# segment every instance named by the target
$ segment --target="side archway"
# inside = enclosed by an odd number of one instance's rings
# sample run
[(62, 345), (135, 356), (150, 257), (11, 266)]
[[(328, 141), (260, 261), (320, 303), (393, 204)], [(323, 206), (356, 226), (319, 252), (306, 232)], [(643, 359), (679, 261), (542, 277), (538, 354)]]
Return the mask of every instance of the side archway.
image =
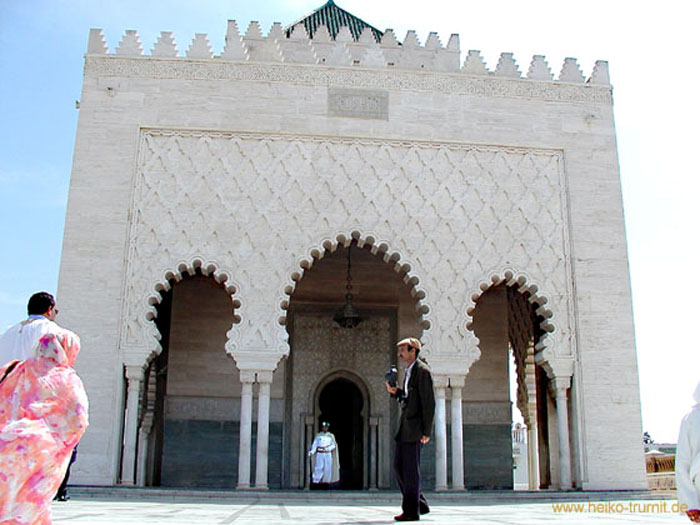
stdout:
[[(555, 400), (551, 390), (556, 378), (548, 364), (549, 356), (553, 355), (559, 338), (557, 313), (550, 307), (550, 297), (541, 291), (541, 286), (525, 273), (508, 268), (492, 272), (470, 292), (465, 310), (468, 321), (465, 328), (474, 333), (480, 345), (481, 358), (467, 378), (466, 389), (467, 395), (473, 395), (474, 384), (485, 377), (495, 373), (500, 379), (492, 379), (491, 390), (500, 389), (499, 402), (505, 405), (512, 401), (505, 384), (513, 387), (514, 401), (527, 427), (527, 472), (517, 478), (531, 490), (556, 486), (558, 477), (565, 480), (561, 467), (567, 460), (568, 452), (560, 457), (554, 451), (563, 446), (568, 451), (569, 434), (566, 403)], [(508, 360), (513, 367), (514, 379), (510, 380), (503, 364)], [(511, 446), (504, 443), (502, 457), (510, 456)], [(505, 466), (505, 459), (501, 483), (507, 481), (506, 471), (513, 471)], [(512, 424), (510, 417), (505, 418), (505, 410), (501, 424)], [(470, 384), (471, 374), (476, 374), (476, 382)], [(559, 353), (568, 349), (556, 348)], [(471, 486), (467, 477), (467, 487)]]
[[(180, 299), (180, 315), (190, 310), (201, 318), (203, 314), (198, 309), (187, 306), (192, 298), (198, 303), (202, 300), (208, 305), (210, 294), (207, 288), (214, 288), (218, 297), (215, 308), (217, 328), (216, 332), (221, 339), (217, 342), (201, 335), (207, 328), (198, 321), (189, 321), (197, 323), (198, 341), (192, 348), (201, 351), (206, 347), (213, 357), (219, 348), (221, 353), (216, 359), (228, 359), (224, 350), (226, 342), (236, 335), (236, 324), (241, 321), (237, 311), (242, 305), (236, 296), (240, 287), (231, 279), (232, 272), (219, 266), (216, 262), (195, 257), (187, 261), (182, 261), (163, 271), (145, 296), (138, 321), (143, 330), (140, 337), (149, 343), (136, 349), (122, 349), (126, 373), (127, 391), (124, 431), (124, 450), (121, 467), (123, 484), (160, 484), (161, 458), (163, 443), (163, 420), (168, 364), (168, 351), (171, 344), (171, 326), (177, 326), (171, 323), (173, 298), (173, 289), (180, 286), (199, 284), (194, 290), (189, 286), (184, 287), (190, 290), (190, 299)], [(231, 364), (231, 369), (235, 371), (235, 365)]]

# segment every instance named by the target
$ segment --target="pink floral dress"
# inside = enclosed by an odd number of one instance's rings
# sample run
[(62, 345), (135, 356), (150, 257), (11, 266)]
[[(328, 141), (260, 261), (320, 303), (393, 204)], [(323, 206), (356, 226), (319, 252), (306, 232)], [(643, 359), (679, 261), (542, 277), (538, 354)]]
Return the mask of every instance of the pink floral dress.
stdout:
[[(79, 338), (74, 334), (66, 330), (61, 333), (44, 335), (37, 344), (37, 356), (20, 362), (0, 384), (0, 524), (41, 524), (51, 524), (51, 502), (64, 476), (72, 451), (88, 426), (88, 401), (83, 385), (72, 367), (79, 351)], [(0, 379), (4, 374), (7, 366), (0, 368)]]

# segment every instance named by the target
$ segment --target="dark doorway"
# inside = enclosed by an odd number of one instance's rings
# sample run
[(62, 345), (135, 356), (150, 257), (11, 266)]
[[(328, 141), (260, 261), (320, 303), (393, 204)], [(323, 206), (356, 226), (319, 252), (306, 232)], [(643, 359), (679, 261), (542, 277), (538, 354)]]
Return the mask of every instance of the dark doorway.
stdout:
[(339, 488), (347, 490), (363, 490), (364, 468), (364, 438), (362, 413), (363, 405), (363, 399), (360, 390), (352, 381), (340, 377), (326, 385), (321, 392), (319, 400), (320, 414), (318, 424), (318, 429), (322, 421), (330, 422), (330, 431), (335, 435), (338, 446), (340, 466), (340, 481)]

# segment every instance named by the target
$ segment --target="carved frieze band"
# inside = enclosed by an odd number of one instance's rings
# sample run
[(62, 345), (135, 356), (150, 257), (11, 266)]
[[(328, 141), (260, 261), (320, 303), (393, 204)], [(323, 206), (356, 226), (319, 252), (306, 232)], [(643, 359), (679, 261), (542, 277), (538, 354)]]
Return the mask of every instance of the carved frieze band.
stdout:
[(556, 82), (536, 81), (530, 79), (486, 78), (473, 77), (462, 73), (413, 73), (405, 71), (382, 71), (302, 65), (204, 61), (171, 59), (135, 58), (104, 56), (86, 56), (85, 75), (107, 76), (146, 77), (161, 79), (211, 80), (234, 80), (377, 89), (431, 91), (453, 94), (515, 98), (538, 99), (552, 101), (585, 102), (612, 104), (611, 89), (606, 86), (565, 84)]

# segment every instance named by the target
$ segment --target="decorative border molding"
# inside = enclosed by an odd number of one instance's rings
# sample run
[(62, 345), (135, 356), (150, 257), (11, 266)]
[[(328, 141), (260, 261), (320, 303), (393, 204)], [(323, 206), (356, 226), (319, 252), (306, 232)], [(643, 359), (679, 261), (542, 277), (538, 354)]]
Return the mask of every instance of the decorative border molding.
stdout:
[(437, 140), (423, 140), (375, 137), (346, 136), (294, 133), (247, 131), (232, 131), (201, 129), (182, 129), (141, 126), (142, 135), (157, 137), (178, 137), (239, 139), (255, 139), (269, 141), (281, 140), (288, 141), (301, 140), (309, 142), (354, 145), (391, 146), (407, 148), (419, 148), (439, 150), (446, 148), (456, 150), (497, 153), (502, 152), (520, 154), (544, 155), (555, 158), (559, 162), (563, 157), (563, 151), (557, 148), (518, 146), (509, 146)]
[(98, 76), (150, 77), (156, 79), (175, 79), (211, 81), (226, 80), (285, 83), (289, 84), (354, 88), (424, 91), (505, 98), (520, 98), (562, 102), (580, 102), (612, 104), (612, 92), (610, 87), (597, 85), (486, 76), (473, 76), (463, 73), (415, 72), (404, 70), (391, 71), (308, 65), (263, 63), (231, 62), (213, 60), (168, 59), (145, 57), (125, 57), (86, 55), (84, 74)]

